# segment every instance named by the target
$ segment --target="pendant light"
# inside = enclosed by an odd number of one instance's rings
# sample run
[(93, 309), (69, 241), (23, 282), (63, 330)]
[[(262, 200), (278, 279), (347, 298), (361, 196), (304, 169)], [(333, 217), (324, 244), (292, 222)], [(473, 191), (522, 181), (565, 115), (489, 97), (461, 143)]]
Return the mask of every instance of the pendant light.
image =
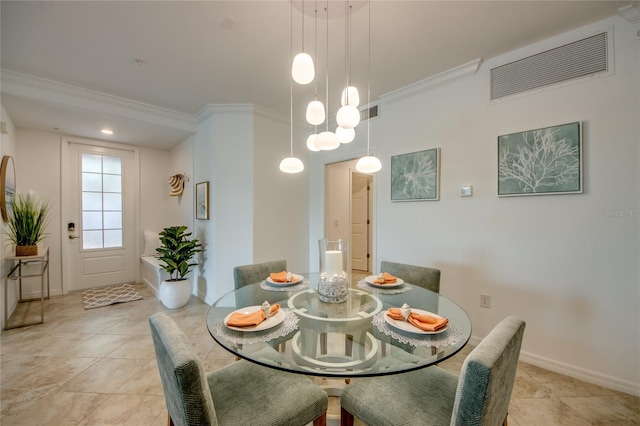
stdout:
[(345, 69), (346, 83), (341, 98), (341, 107), (338, 111), (336, 117), (336, 121), (339, 126), (345, 129), (352, 129), (358, 125), (360, 120), (360, 113), (357, 107), (359, 103), (359, 98), (357, 102), (353, 102), (349, 99), (350, 95), (357, 93), (357, 89), (350, 85), (351, 71), (351, 6), (348, 1), (345, 4)]
[[(307, 107), (306, 114), (306, 118), (307, 122), (313, 125), (318, 125), (323, 123), (326, 119), (325, 114), (325, 108), (322, 102), (317, 99), (317, 78), (314, 82), (314, 100), (310, 102)], [(315, 38), (314, 42), (315, 46), (315, 51), (316, 57), (318, 53), (317, 44), (317, 3), (316, 1), (315, 9), (314, 30), (315, 34)]]
[[(279, 167), (281, 171), (289, 174), (298, 173), (304, 170), (304, 165), (300, 159), (294, 157), (293, 152), (293, 81), (290, 80), (290, 156), (283, 159), (280, 163)], [(293, 56), (293, 6), (291, 6), (291, 44), (290, 55)]]
[(315, 141), (318, 135), (315, 133), (308, 136), (306, 144), (308, 149), (311, 151), (316, 152), (320, 151), (322, 150), (315, 145)]
[[(304, 23), (305, 19), (304, 10), (304, 0), (302, 2), (302, 52), (296, 55), (292, 62), (292, 78), (297, 84), (305, 85), (314, 80), (315, 72), (313, 61), (310, 55), (304, 52)], [(294, 20), (292, 16), (290, 20)]]
[[(356, 164), (356, 169), (358, 172), (370, 174), (375, 173), (381, 170), (382, 166), (381, 162), (377, 157), (370, 155), (370, 117), (367, 121), (367, 155), (359, 159)], [(369, 41), (368, 54), (368, 79), (367, 88), (368, 104), (370, 108), (370, 90), (371, 68), (371, 0), (368, 1), (369, 8), (369, 22), (368, 37)]]
[[(328, 120), (325, 120), (326, 126), (326, 130), (317, 136), (314, 142), (317, 148), (324, 150), (332, 150), (337, 149), (340, 145), (340, 141), (334, 132), (329, 131), (328, 124)], [(327, 0), (326, 5), (327, 20), (326, 21), (326, 33), (327, 37), (326, 44), (327, 61), (326, 80), (326, 107), (327, 109), (326, 114), (328, 118), (329, 92), (329, 28), (328, 24), (329, 10), (329, 1)]]
[(345, 144), (352, 142), (355, 138), (355, 129), (351, 128), (352, 129), (346, 129), (339, 126), (336, 129), (335, 133), (338, 138), (340, 142), (340, 143)]

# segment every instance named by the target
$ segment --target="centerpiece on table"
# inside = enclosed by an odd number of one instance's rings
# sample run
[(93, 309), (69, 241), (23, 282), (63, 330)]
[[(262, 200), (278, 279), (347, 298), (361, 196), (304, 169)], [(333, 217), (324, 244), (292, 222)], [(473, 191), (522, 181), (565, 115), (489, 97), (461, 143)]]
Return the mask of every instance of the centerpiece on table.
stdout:
[(191, 233), (187, 232), (187, 226), (172, 226), (163, 229), (159, 234), (159, 238), (162, 245), (157, 250), (161, 255), (159, 259), (161, 263), (160, 266), (168, 273), (170, 278), (161, 283), (159, 291), (159, 297), (164, 306), (170, 309), (174, 309), (179, 308), (187, 304), (192, 293), (193, 284), (188, 275), (192, 268), (199, 263), (191, 261), (196, 253), (201, 252), (202, 245), (195, 239), (190, 240)]
[(30, 191), (28, 195), (18, 194), (11, 199), (9, 217), (6, 234), (11, 242), (16, 245), (15, 252), (16, 256), (33, 256), (38, 254), (38, 249), (37, 244), (49, 235), (45, 230), (50, 221), (51, 204), (48, 200), (37, 197), (34, 192)]

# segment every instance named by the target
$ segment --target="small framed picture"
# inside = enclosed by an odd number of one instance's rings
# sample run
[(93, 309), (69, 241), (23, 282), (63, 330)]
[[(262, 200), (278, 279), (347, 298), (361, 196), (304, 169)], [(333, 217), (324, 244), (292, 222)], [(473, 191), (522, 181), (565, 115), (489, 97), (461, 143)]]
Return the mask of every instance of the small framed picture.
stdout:
[(196, 219), (207, 220), (209, 219), (209, 182), (208, 181), (204, 182), (196, 183), (195, 199)]
[(583, 193), (582, 138), (582, 130), (580, 121), (566, 124), (515, 133), (498, 137), (498, 197), (512, 196)]
[(440, 148), (434, 148), (428, 150), (393, 156), (391, 158), (391, 201), (400, 201), (439, 200)]

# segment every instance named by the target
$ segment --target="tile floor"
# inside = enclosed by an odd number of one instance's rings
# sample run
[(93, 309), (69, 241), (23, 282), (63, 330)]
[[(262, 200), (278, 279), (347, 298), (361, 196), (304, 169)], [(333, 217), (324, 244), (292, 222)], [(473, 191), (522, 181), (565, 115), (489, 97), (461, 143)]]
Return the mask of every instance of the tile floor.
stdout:
[[(84, 311), (79, 293), (55, 297), (46, 301), (45, 324), (5, 331), (0, 335), (1, 369), (0, 422), (3, 426), (18, 425), (166, 425), (167, 415), (147, 319), (154, 312), (165, 311), (179, 324), (192, 341), (203, 361), (206, 371), (234, 362), (234, 357), (217, 345), (209, 335), (204, 320), (209, 305), (193, 298), (188, 305), (178, 310), (166, 310), (143, 284), (135, 284), (144, 300)], [(640, 398), (635, 397), (563, 376), (520, 362), (510, 408), (509, 425), (623, 425), (640, 424)], [(441, 365), (457, 372), (470, 347), (457, 356)], [(329, 414), (333, 419), (340, 412), (336, 399), (332, 398)], [(12, 319), (26, 310), (35, 308), (22, 303)]]

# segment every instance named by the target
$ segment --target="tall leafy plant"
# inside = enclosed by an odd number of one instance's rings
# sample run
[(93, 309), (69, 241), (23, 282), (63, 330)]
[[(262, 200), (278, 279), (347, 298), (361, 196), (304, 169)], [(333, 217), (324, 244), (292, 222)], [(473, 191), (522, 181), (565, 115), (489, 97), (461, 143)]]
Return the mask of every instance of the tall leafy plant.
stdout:
[(165, 263), (160, 265), (170, 276), (170, 281), (179, 281), (184, 280), (187, 274), (191, 271), (192, 267), (197, 265), (197, 262), (191, 262), (192, 257), (197, 253), (202, 251), (199, 243), (197, 239), (190, 240), (188, 239), (192, 234), (187, 232), (187, 226), (172, 226), (163, 229), (159, 234), (159, 238), (162, 244), (157, 250), (161, 254), (160, 261)]
[(22, 194), (17, 194), (11, 200), (11, 210), (7, 225), (8, 231), (6, 232), (11, 242), (18, 246), (31, 246), (36, 244), (49, 235), (45, 231), (50, 219), (50, 201), (37, 198), (33, 193), (26, 196)]

